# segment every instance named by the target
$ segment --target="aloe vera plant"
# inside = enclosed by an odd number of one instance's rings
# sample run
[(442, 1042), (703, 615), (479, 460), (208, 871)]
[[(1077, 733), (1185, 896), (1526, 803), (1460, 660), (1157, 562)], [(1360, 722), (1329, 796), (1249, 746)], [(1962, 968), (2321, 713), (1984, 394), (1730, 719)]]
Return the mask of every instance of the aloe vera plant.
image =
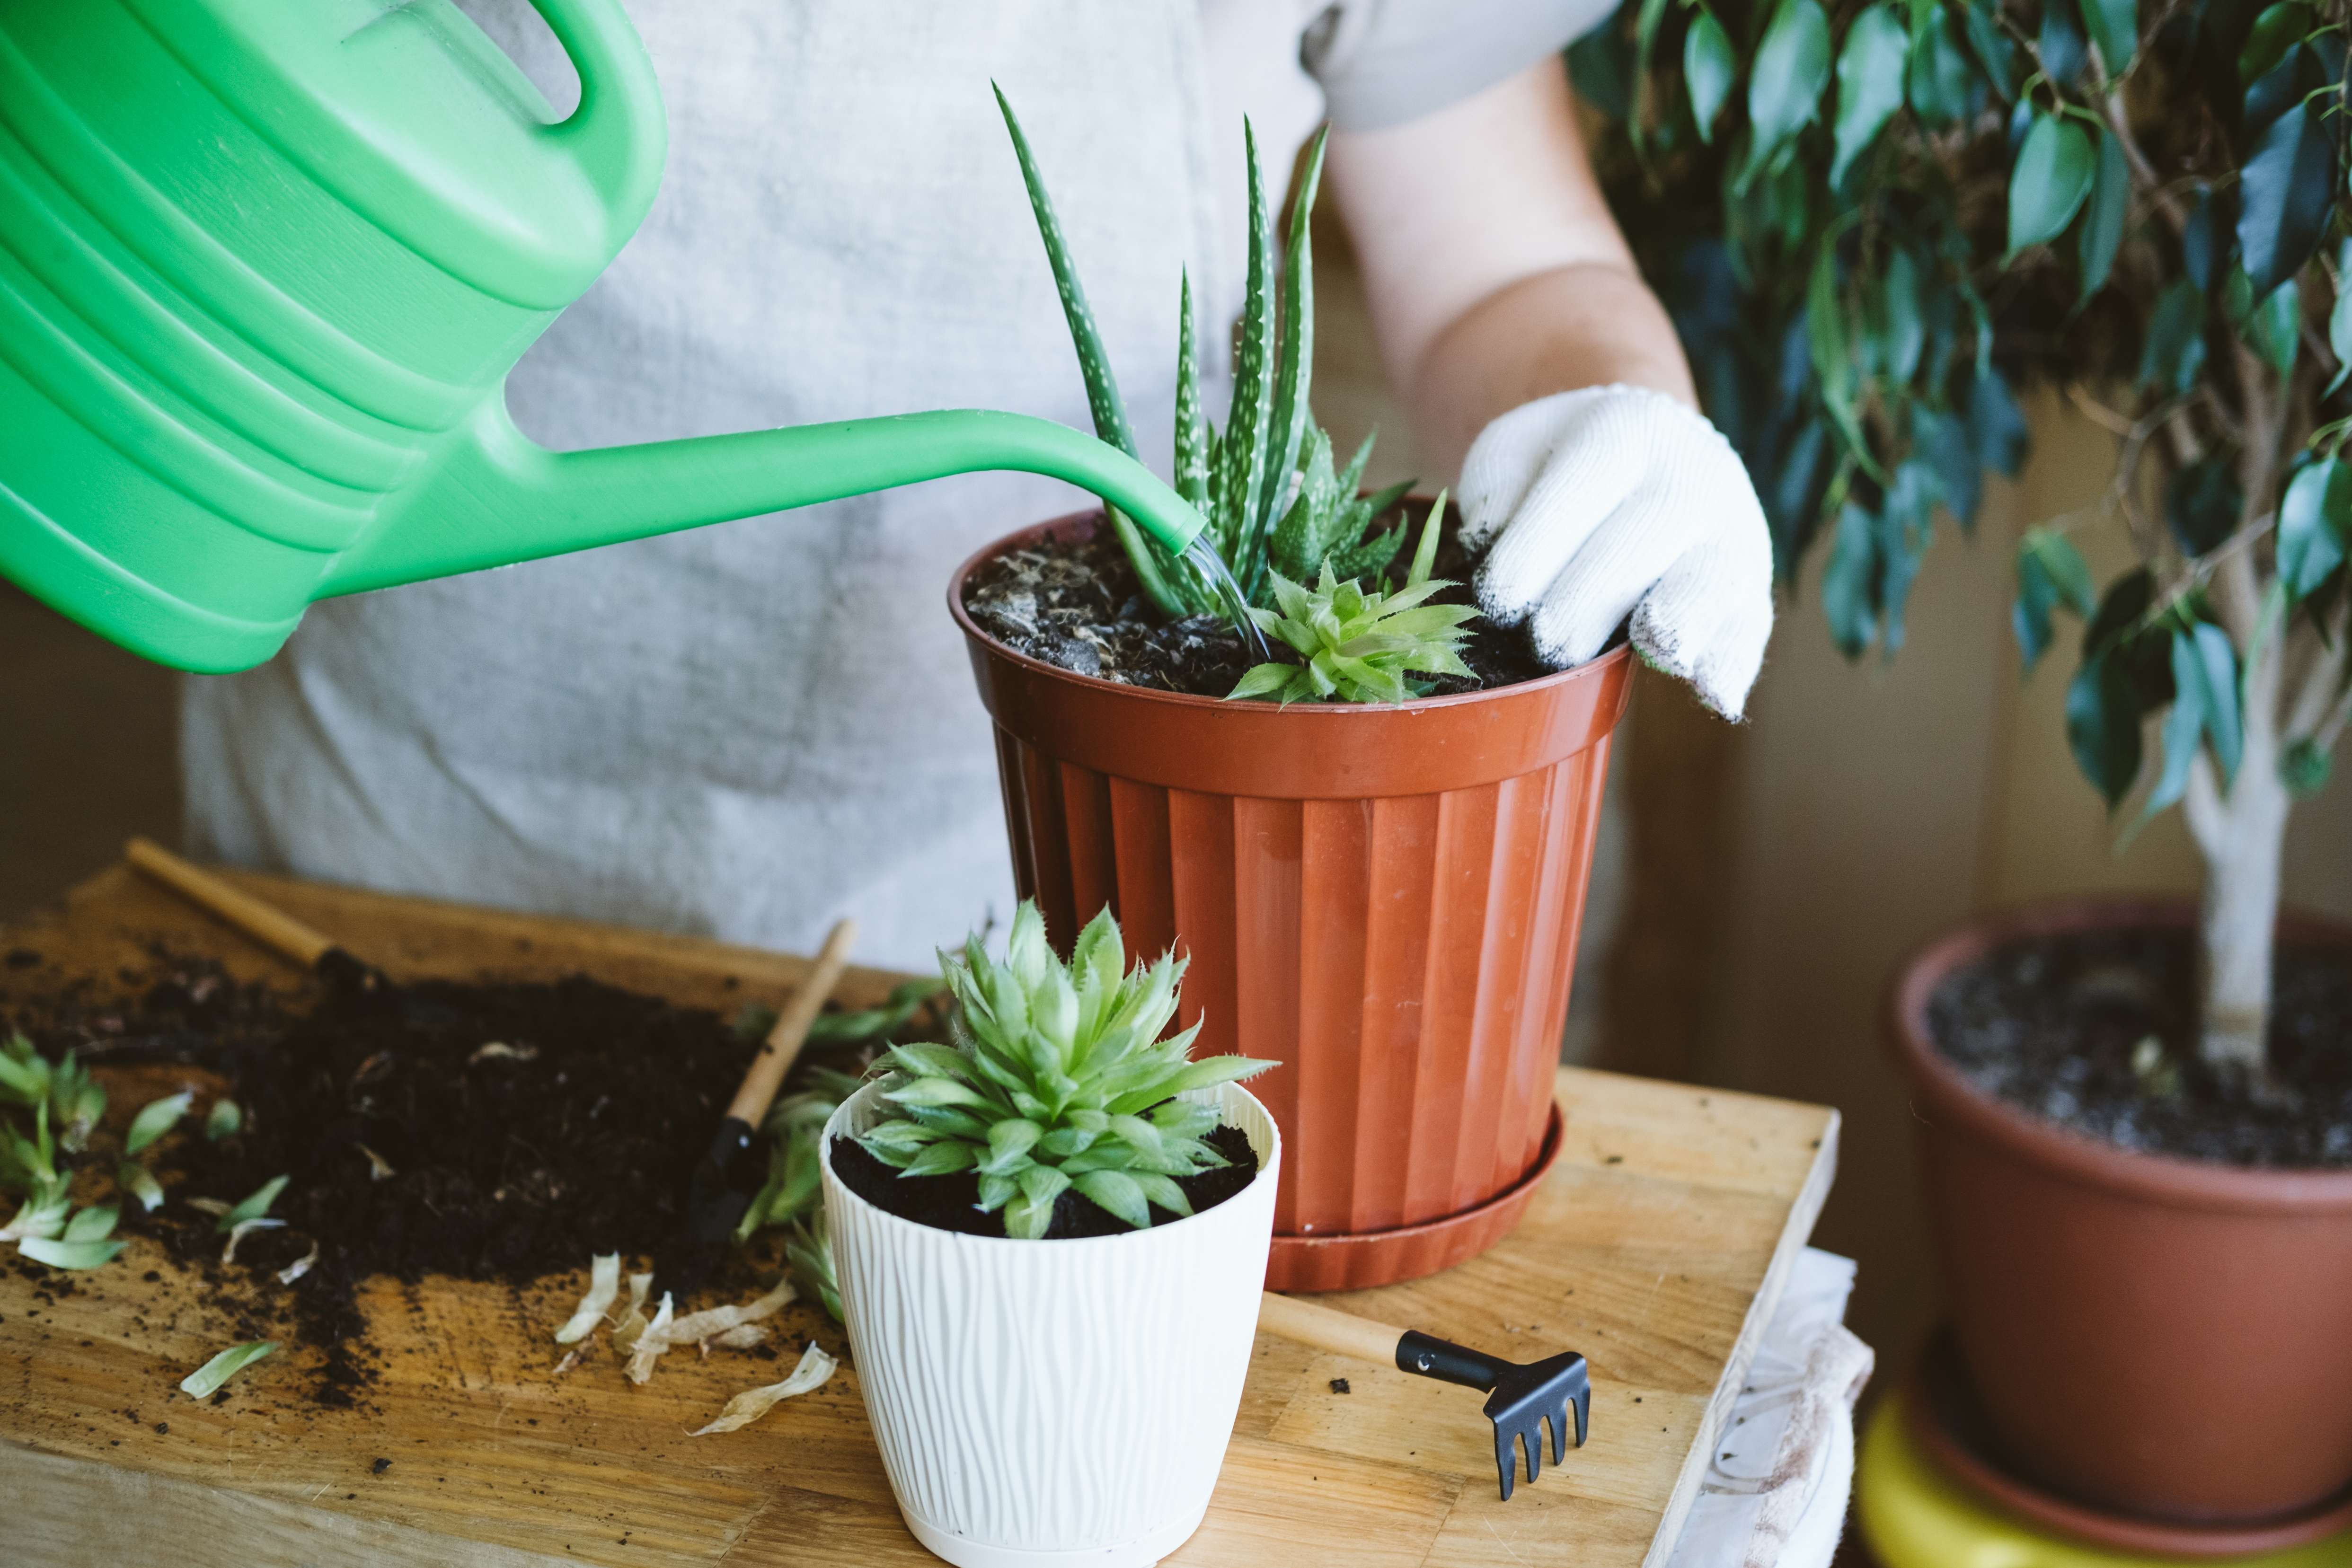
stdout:
[(1327, 557), (1313, 590), (1275, 573), (1272, 580), (1278, 610), (1253, 610), (1261, 629), (1301, 655), (1301, 664), (1266, 663), (1248, 669), (1228, 699), (1270, 697), (1284, 703), (1335, 697), (1355, 702), (1399, 702), (1428, 693), (1432, 684), (1409, 678), (1414, 674), (1471, 674), (1457, 653), (1466, 635), (1462, 624), (1476, 612), (1467, 606), (1428, 604), (1429, 596), (1453, 584), (1431, 576), (1443, 497), (1430, 514), (1403, 587), (1391, 592), (1368, 591), (1354, 580), (1342, 580)]
[(1009, 1238), (1043, 1239), (1058, 1197), (1071, 1188), (1133, 1228), (1149, 1228), (1150, 1205), (1186, 1217), (1192, 1208), (1175, 1178), (1228, 1164), (1202, 1137), (1218, 1124), (1213, 1108), (1178, 1098), (1185, 1092), (1245, 1078), (1276, 1064), (1236, 1056), (1187, 1060), (1197, 1027), (1160, 1039), (1176, 1014), (1184, 964), (1171, 954), (1129, 969), (1118, 925), (1107, 909), (1083, 930), (1066, 966), (1054, 957), (1037, 905), (1024, 900), (1014, 918), (1003, 960), (992, 960), (975, 936), (961, 956), (942, 953), (942, 971), (954, 995), (953, 1045), (895, 1045), (883, 1060), (897, 1071), (881, 1095), (893, 1112), (858, 1140), (868, 1152), (908, 1176), (977, 1171), (981, 1210), (1003, 1213)]
[[(1277, 287), (1265, 183), (1252, 128), (1246, 123), (1249, 233), (1245, 285), (1230, 417), (1222, 433), (1210, 424), (1202, 405), (1190, 276), (1181, 283), (1174, 439), (1174, 488), (1208, 518), (1208, 536), (1251, 605), (1271, 603), (1277, 576), (1303, 580), (1328, 562), (1345, 581), (1377, 576), (1392, 562), (1405, 538), (1402, 526), (1366, 538), (1371, 524), (1397, 505), (1409, 483), (1362, 499), (1356, 492), (1373, 444), (1369, 437), (1343, 473), (1334, 471), (1330, 439), (1315, 423), (1309, 407), (1313, 344), (1312, 246), (1309, 221), (1324, 159), (1323, 135), (1308, 150)], [(998, 96), (1064, 307), (1098, 438), (1137, 456), (1132, 424), (1045, 183), (1017, 119), (1000, 89)], [(1166, 616), (1223, 613), (1223, 601), (1191, 562), (1167, 555), (1114, 507), (1108, 510), (1112, 528), (1150, 600)]]

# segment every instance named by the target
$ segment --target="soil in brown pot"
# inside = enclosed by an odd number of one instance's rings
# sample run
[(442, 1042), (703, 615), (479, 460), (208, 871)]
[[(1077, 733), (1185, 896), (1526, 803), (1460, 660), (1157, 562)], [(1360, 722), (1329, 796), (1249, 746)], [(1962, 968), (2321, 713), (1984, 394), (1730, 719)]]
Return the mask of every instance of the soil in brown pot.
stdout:
[[(373, 1380), (357, 1286), (376, 1273), (415, 1281), (428, 1273), (518, 1282), (581, 1268), (593, 1252), (659, 1257), (677, 1241), (690, 1176), (760, 1040), (719, 1016), (575, 977), (556, 982), (415, 983), (367, 996), (331, 995), (306, 1010), (258, 983), (238, 984), (212, 961), (162, 958), (133, 998), (101, 997), (85, 987), (50, 998), (6, 998), (13, 1018), (52, 1059), (69, 1048), (117, 1082), (153, 1083), (137, 1101), (172, 1092), (183, 1079), (225, 1087), (245, 1112), (241, 1131), (215, 1142), (197, 1130), (209, 1096), (176, 1137), (147, 1156), (171, 1197), (154, 1216), (126, 1204), (121, 1228), (158, 1237), (184, 1272), (198, 1272), (216, 1295), (253, 1298), (244, 1338), (277, 1337), (285, 1328), (329, 1353), (318, 1399), (345, 1405)], [(194, 1196), (236, 1203), (281, 1174), (291, 1178), (270, 1211), (286, 1228), (247, 1235), (227, 1266), (214, 1218), (184, 1202)], [(288, 1289), (269, 1279), (317, 1243), (318, 1260)], [(817, 1053), (807, 1063), (862, 1071), (862, 1054)], [(709, 1287), (721, 1295), (752, 1282), (740, 1260)]]
[[(1201, 616), (1164, 622), (1150, 604), (1116, 538), (1101, 535), (1081, 543), (1050, 539), (1038, 548), (1008, 551), (975, 573), (966, 592), (965, 607), (981, 627), (1013, 651), (1075, 673), (1126, 685), (1222, 698), (1230, 692), (1251, 664), (1232, 624), (1218, 616)], [(1506, 631), (1481, 616), (1466, 624), (1471, 635), (1461, 655), (1475, 676), (1415, 677), (1432, 682), (1431, 695), (1447, 695), (1528, 681), (1553, 673), (1536, 652), (1527, 626)], [(1433, 574), (1456, 585), (1435, 595), (1434, 602), (1475, 605), (1469, 583), (1471, 566), (1450, 525), (1443, 531)]]
[(1928, 1003), (1929, 1028), (1939, 1050), (1984, 1091), (2048, 1118), (2135, 1151), (2255, 1167), (2331, 1168), (2352, 1166), (2352, 958), (2339, 950), (2280, 943), (2277, 952), (2268, 1055), (2278, 1092), (2257, 1096), (2243, 1081), (2212, 1072), (2197, 1058), (2196, 941), (2186, 930), (2127, 929), (2091, 931), (2011, 944), (1946, 978)]
[[(832, 1167), (844, 1185), (868, 1202), (900, 1218), (954, 1232), (1003, 1238), (1003, 1216), (980, 1211), (978, 1175), (971, 1172), (910, 1177), (887, 1165), (849, 1138), (836, 1138), (832, 1146)], [(1256, 1156), (1244, 1134), (1235, 1126), (1219, 1125), (1202, 1139), (1228, 1161), (1228, 1165), (1173, 1179), (1198, 1215), (1244, 1190), (1259, 1173)], [(1134, 1228), (1071, 1188), (1058, 1196), (1045, 1240), (1123, 1234)], [(1154, 1204), (1147, 1206), (1154, 1227), (1185, 1218)]]

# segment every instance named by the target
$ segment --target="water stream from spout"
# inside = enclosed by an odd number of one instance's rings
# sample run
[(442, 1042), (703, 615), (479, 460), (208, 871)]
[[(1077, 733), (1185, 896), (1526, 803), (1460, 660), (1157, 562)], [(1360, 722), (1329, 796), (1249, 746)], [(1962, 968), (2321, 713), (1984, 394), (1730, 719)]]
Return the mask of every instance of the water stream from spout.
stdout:
[(1181, 557), (1204, 577), (1223, 601), (1235, 628), (1255, 664), (1274, 663), (1271, 650), (1252, 615), (1245, 596), (1205, 530), (1190, 541)]

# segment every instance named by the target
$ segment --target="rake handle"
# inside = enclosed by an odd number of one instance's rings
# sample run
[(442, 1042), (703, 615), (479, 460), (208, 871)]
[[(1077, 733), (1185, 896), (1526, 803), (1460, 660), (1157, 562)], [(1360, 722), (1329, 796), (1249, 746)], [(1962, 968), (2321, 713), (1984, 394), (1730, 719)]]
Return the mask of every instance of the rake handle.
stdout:
[(143, 837), (134, 837), (125, 845), (125, 859), (131, 865), (306, 969), (316, 969), (321, 957), (336, 946), (328, 936)]
[(1388, 1366), (1399, 1365), (1398, 1356), (1404, 1332), (1329, 1308), (1270, 1291), (1262, 1292), (1259, 1330), (1329, 1352)]
[(856, 921), (844, 917), (832, 927), (809, 973), (782, 1009), (727, 1109), (726, 1117), (751, 1128), (759, 1124), (796, 1060), (809, 1030), (845, 968), (858, 933)]

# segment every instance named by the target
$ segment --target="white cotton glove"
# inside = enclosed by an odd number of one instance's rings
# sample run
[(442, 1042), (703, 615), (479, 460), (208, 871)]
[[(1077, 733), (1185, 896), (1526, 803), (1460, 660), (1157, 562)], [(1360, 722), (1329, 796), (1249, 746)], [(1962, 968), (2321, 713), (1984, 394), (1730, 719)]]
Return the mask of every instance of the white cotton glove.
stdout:
[(1482, 559), (1475, 578), (1481, 608), (1501, 626), (1531, 621), (1538, 651), (1557, 668), (1594, 658), (1630, 614), (1633, 644), (1654, 663), (1691, 683), (1710, 709), (1737, 719), (1760, 666), (1773, 616), (1771, 543), (1761, 507), (1739, 457), (1706, 419), (1666, 393), (1612, 384), (1553, 394), (1490, 422), (1469, 451), (1458, 488), (1465, 546)]

